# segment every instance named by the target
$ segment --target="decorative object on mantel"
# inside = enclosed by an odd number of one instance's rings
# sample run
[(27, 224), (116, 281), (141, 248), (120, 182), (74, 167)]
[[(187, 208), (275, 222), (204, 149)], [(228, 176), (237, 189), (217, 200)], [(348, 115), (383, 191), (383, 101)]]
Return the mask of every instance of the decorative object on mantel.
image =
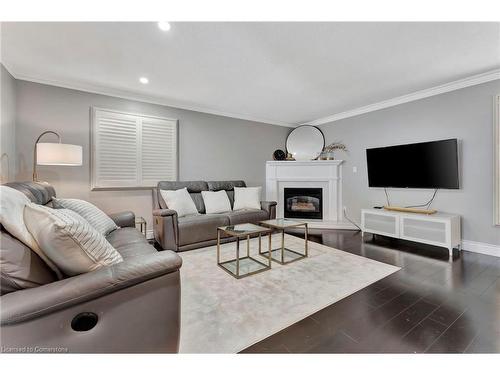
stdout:
[(283, 150), (279, 149), (278, 149), (274, 151), (273, 156), (273, 160), (277, 160), (282, 161), (280, 160), (285, 160), (287, 156), (285, 152)]
[(348, 152), (347, 147), (341, 142), (334, 142), (323, 148), (323, 150), (319, 158), (321, 160), (334, 160), (334, 151), (337, 150)]
[(324, 136), (320, 129), (314, 126), (308, 125), (301, 125), (294, 129), (288, 136), (286, 142), (286, 148), (288, 153), (291, 153), (293, 158), (298, 161), (316, 160), (321, 153), (325, 145), (325, 141)]
[(286, 159), (284, 160), (289, 161), (295, 161), (295, 160), (292, 155), (291, 153), (287, 152), (286, 155)]

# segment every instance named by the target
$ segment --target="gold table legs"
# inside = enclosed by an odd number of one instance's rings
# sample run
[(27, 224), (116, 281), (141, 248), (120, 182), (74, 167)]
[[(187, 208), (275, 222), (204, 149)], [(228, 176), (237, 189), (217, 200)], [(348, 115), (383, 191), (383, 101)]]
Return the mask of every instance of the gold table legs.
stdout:
[[(272, 260), (278, 263), (283, 265), (288, 264), (301, 259), (308, 257), (308, 224), (304, 223), (305, 230), (304, 245), (304, 253), (299, 252), (285, 247), (285, 228), (280, 228), (281, 234), (281, 247), (277, 248), (271, 250), (272, 255)], [(268, 256), (268, 252), (259, 252), (260, 255)], [(271, 243), (271, 239), (269, 239), (269, 249), (272, 249)]]
[[(250, 255), (250, 235), (246, 235), (246, 256), (240, 258), (240, 237), (236, 237), (236, 258), (221, 262), (220, 245), (221, 229), (217, 229), (217, 265), (236, 278), (239, 279), (265, 271), (271, 268), (272, 257), (271, 246), (271, 237), (272, 231), (268, 232), (269, 240), (269, 249), (267, 259), (267, 264), (266, 264)], [(266, 254), (262, 252), (262, 234), (259, 232), (258, 237), (259, 249), (258, 247), (259, 254)], [(241, 270), (243, 266), (246, 270)]]

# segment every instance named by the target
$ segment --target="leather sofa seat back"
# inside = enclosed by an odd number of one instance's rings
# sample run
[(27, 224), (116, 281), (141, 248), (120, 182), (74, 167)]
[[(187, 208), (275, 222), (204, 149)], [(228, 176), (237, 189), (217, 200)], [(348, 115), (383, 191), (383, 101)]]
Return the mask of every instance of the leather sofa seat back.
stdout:
[(29, 248), (2, 228), (0, 234), (0, 262), (1, 266), (0, 277), (0, 283), (1, 287), (0, 296), (8, 293), (23, 289), (31, 288), (51, 283), (57, 281), (57, 277), (41, 258)]
[[(18, 290), (35, 287), (57, 281), (57, 277), (41, 258), (27, 246), (16, 238), (12, 236), (1, 226), (0, 241), (0, 259), (1, 269), (0, 273), (1, 281), (1, 296), (8, 293)], [(54, 188), (49, 184), (42, 182), (11, 182), (4, 185), (23, 192), (33, 203), (44, 205), (50, 205), (52, 198), (56, 196)]]
[(201, 191), (208, 191), (208, 184), (204, 181), (159, 181), (157, 191), (158, 200), (160, 208), (164, 209), (168, 208), (166, 204), (161, 195), (160, 190), (177, 190), (181, 189), (186, 188), (190, 194), (194, 202), (199, 213), (204, 214), (205, 212), (205, 206), (202, 198)]
[(42, 205), (46, 205), (51, 202), (52, 198), (56, 196), (55, 190), (52, 186), (47, 183), (43, 182), (13, 182), (7, 183), (5, 185), (22, 192), (34, 203)]
[(203, 198), (201, 194), (202, 193), (190, 193), (190, 195), (194, 202), (197, 209), (200, 214), (205, 214), (206, 212), (206, 211)]
[(240, 180), (235, 180), (231, 181), (209, 181), (207, 182), (209, 191), (216, 191), (225, 190), (227, 194), (230, 201), (231, 207), (232, 209), (234, 205), (234, 188), (237, 187), (246, 187), (246, 183), (244, 181)]

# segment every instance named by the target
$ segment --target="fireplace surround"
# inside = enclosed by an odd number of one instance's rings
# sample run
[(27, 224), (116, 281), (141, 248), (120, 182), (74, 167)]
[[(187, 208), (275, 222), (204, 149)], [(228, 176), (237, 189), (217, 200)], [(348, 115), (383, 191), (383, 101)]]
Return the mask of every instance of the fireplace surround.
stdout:
[(344, 218), (342, 199), (342, 160), (316, 160), (312, 161), (266, 161), (266, 200), (277, 201), (276, 216), (280, 218), (291, 218), (286, 212), (285, 190), (290, 188), (299, 189), (320, 189), (322, 195), (321, 216), (307, 218), (303, 217), (304, 211), (311, 210), (315, 204), (313, 199), (296, 201), (294, 211), (302, 210), (301, 214), (302, 218), (295, 217), (296, 220), (307, 222), (310, 228), (329, 229), (357, 229)]

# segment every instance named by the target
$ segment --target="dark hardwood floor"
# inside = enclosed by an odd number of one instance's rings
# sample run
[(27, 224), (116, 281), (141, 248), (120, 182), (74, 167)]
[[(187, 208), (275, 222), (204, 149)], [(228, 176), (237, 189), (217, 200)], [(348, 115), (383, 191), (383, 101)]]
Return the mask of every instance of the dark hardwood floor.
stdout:
[(316, 235), (310, 236), (311, 240), (358, 255), (400, 267), (399, 271), (353, 294), (262, 341), (246, 349), (242, 353), (500, 353), (500, 258), (464, 251), (454, 255), (453, 262), (448, 262), (448, 252), (444, 249), (366, 234), (363, 242), (360, 232), (346, 231), (324, 231)]

